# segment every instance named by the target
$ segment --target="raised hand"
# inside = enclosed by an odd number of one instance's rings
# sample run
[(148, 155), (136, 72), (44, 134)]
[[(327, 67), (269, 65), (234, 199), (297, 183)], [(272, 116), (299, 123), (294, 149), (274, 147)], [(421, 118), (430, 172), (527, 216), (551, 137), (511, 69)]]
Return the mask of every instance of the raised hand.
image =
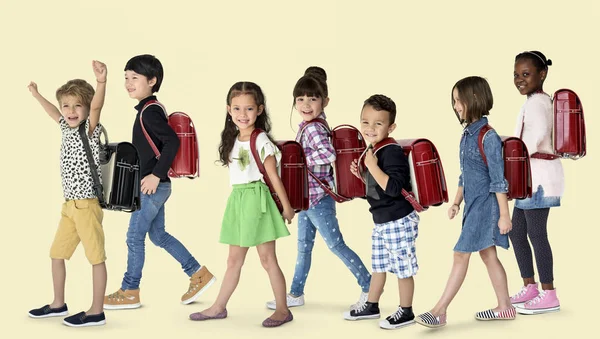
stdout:
[(32, 80), (28, 86), (29, 91), (34, 95), (34, 96), (39, 95), (37, 84), (34, 82)]
[(92, 64), (94, 73), (98, 82), (102, 83), (106, 82), (107, 76), (107, 68), (105, 64), (99, 61), (95, 60), (94, 60)]

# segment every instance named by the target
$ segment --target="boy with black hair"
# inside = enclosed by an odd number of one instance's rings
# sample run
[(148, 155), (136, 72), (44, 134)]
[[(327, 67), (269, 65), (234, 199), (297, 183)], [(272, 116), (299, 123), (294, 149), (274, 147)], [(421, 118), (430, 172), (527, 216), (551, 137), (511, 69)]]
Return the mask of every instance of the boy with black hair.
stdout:
[[(398, 310), (380, 323), (380, 327), (386, 329), (395, 329), (415, 323), (412, 308), (414, 289), (413, 277), (418, 271), (415, 242), (418, 235), (419, 217), (412, 206), (402, 195), (402, 190), (411, 191), (409, 163), (401, 146), (392, 144), (384, 147), (390, 141), (389, 134), (395, 130), (396, 105), (391, 99), (383, 95), (373, 95), (364, 102), (361, 114), (361, 132), (372, 148), (367, 151), (364, 162), (368, 172), (364, 174), (367, 187), (367, 198), (375, 225), (372, 234), (372, 278), (367, 301), (356, 309), (345, 313), (344, 318), (348, 320), (356, 320), (380, 318), (379, 302), (386, 279), (386, 272), (391, 272), (398, 277), (400, 304)], [(361, 179), (357, 160), (351, 164), (351, 172)]]
[[(120, 289), (104, 298), (104, 309), (129, 309), (141, 307), (139, 288), (145, 257), (145, 243), (146, 233), (155, 245), (163, 248), (181, 264), (183, 270), (190, 278), (189, 288), (180, 299), (183, 304), (189, 304), (196, 300), (216, 279), (205, 266), (201, 266), (181, 242), (165, 231), (165, 205), (171, 193), (171, 184), (168, 174), (169, 169), (178, 151), (180, 142), (177, 135), (169, 125), (165, 109), (157, 100), (154, 94), (159, 91), (163, 78), (163, 66), (155, 56), (145, 54), (132, 57), (125, 66), (125, 87), (130, 97), (138, 101), (136, 118), (133, 127), (132, 142), (139, 152), (141, 167), (141, 209), (131, 215), (127, 236), (128, 255), (127, 268)], [(144, 133), (144, 128), (148, 136), (159, 150), (160, 156), (156, 156)]]

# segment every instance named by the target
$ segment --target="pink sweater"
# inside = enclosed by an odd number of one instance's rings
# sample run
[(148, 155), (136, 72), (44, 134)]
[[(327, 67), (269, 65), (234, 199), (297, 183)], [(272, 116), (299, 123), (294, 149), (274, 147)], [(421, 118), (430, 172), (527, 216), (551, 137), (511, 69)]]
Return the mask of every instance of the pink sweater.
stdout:
[[(520, 136), (522, 127), (523, 127), (522, 139), (526, 145), (530, 155), (536, 152), (549, 153), (553, 153), (553, 142), (552, 138), (553, 120), (553, 104), (550, 96), (544, 93), (538, 93), (529, 97), (522, 107), (518, 117), (515, 132), (515, 136)], [(533, 192), (537, 191), (540, 184), (544, 190), (544, 196), (549, 197), (563, 196), (564, 188), (564, 174), (562, 165), (560, 159), (552, 160), (530, 159), (531, 167)]]

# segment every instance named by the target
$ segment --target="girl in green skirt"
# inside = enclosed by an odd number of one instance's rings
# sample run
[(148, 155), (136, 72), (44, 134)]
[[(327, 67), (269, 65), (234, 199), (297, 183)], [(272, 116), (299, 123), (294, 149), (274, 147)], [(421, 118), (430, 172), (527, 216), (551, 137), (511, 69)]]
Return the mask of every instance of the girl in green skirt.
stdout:
[[(262, 264), (269, 276), (277, 305), (275, 312), (262, 323), (266, 327), (277, 327), (292, 320), (293, 316), (286, 305), (286, 282), (278, 263), (276, 255), (275, 240), (290, 234), (284, 220), (290, 223), (295, 214), (290, 204), (282, 182), (279, 177), (277, 167), (282, 155), (269, 136), (270, 123), (265, 104), (265, 98), (260, 87), (252, 82), (238, 82), (231, 87), (227, 96), (227, 114), (219, 151), (221, 163), (229, 168), (231, 185), (233, 189), (227, 203), (220, 235), (220, 243), (229, 244), (229, 254), (227, 267), (218, 297), (212, 306), (201, 312), (191, 314), (189, 319), (196, 320), (222, 319), (227, 317), (226, 306), (239, 281), (241, 270), (249, 247), (256, 246)], [(270, 180), (283, 206), (283, 213), (280, 213), (274, 201), (250, 150), (250, 137), (255, 127), (263, 130), (256, 139), (256, 148)]]

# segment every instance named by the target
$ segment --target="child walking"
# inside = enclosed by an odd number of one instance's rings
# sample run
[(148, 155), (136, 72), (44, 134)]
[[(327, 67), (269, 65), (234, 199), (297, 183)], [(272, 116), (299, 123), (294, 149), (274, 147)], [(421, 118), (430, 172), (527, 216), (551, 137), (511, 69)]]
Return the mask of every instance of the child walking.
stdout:
[[(105, 325), (106, 320), (101, 306), (106, 287), (107, 279), (104, 230), (102, 226), (103, 212), (98, 200), (89, 166), (94, 166), (101, 177), (101, 170), (99, 162), (99, 137), (103, 128), (99, 121), (104, 102), (107, 76), (107, 66), (98, 61), (93, 61), (93, 70), (96, 77), (96, 91), (86, 81), (78, 79), (70, 80), (56, 91), (56, 98), (60, 106), (60, 110), (38, 93), (37, 83), (31, 82), (28, 87), (30, 91), (50, 117), (59, 124), (62, 134), (60, 164), (64, 202), (62, 206), (61, 217), (55, 237), (50, 250), (54, 293), (54, 300), (43, 307), (29, 311), (29, 317), (40, 318), (64, 316), (68, 314), (68, 308), (65, 302), (65, 289), (66, 273), (65, 260), (69, 260), (81, 241), (84, 248), (86, 257), (92, 266), (93, 282), (93, 300), (90, 309), (65, 318), (63, 324), (74, 327)], [(92, 152), (94, 164), (89, 163), (79, 130), (83, 127)]]
[[(125, 87), (130, 97), (140, 102), (135, 107), (137, 112), (133, 126), (132, 142), (139, 152), (141, 167), (141, 209), (132, 213), (127, 233), (127, 243), (128, 251), (127, 268), (120, 289), (104, 298), (104, 309), (131, 309), (141, 307), (139, 287), (145, 262), (145, 240), (147, 234), (153, 244), (166, 250), (173, 258), (177, 260), (190, 280), (188, 289), (181, 297), (181, 304), (189, 304), (196, 300), (216, 279), (205, 266), (201, 266), (183, 244), (165, 230), (165, 205), (171, 194), (171, 183), (168, 175), (168, 171), (178, 151), (180, 142), (177, 135), (168, 123), (166, 112), (154, 94), (159, 91), (163, 78), (163, 67), (159, 60), (151, 55), (139, 55), (130, 59), (125, 66)], [(160, 157), (156, 156), (143, 130), (160, 151)]]
[[(367, 302), (357, 309), (345, 313), (345, 319), (350, 320), (380, 318), (379, 300), (382, 294), (386, 279), (386, 272), (390, 272), (397, 276), (400, 302), (397, 311), (379, 323), (382, 329), (396, 329), (415, 323), (412, 305), (414, 290), (414, 277), (418, 270), (416, 251), (416, 240), (418, 232), (419, 217), (412, 206), (402, 195), (402, 190), (411, 191), (409, 162), (401, 146), (384, 146), (385, 141), (390, 141), (389, 134), (395, 130), (396, 106), (393, 100), (383, 95), (373, 95), (364, 102), (361, 114), (361, 132), (371, 146), (366, 153), (364, 161), (368, 171), (365, 180), (367, 187), (367, 198), (375, 225), (372, 234), (372, 275)], [(351, 171), (357, 178), (362, 178), (358, 168), (358, 161), (351, 163)]]
[[(271, 128), (264, 94), (257, 84), (250, 82), (238, 82), (231, 87), (227, 96), (227, 114), (219, 150), (221, 164), (229, 168), (230, 180), (233, 189), (228, 199), (220, 234), (220, 242), (229, 245), (229, 256), (227, 262), (227, 268), (217, 299), (211, 307), (200, 312), (191, 314), (189, 319), (201, 321), (226, 318), (228, 314), (226, 306), (238, 284), (241, 272), (249, 247), (256, 247), (263, 267), (268, 274), (275, 298), (278, 306), (273, 314), (261, 324), (266, 327), (277, 327), (293, 320), (293, 315), (285, 305), (286, 282), (277, 260), (275, 240), (290, 234), (285, 224), (284, 219), (290, 223), (295, 213), (291, 206), (282, 182), (279, 177), (277, 168), (282, 155), (269, 136)], [(272, 184), (283, 206), (283, 214), (279, 212), (251, 151), (250, 140), (255, 127), (263, 131), (256, 137), (256, 149)]]
[[(366, 302), (368, 294), (371, 276), (361, 260), (356, 253), (345, 244), (336, 215), (336, 208), (334, 199), (328, 195), (315, 179), (309, 176), (309, 209), (298, 214), (298, 252), (293, 280), (290, 291), (286, 299), (288, 307), (300, 306), (304, 305), (304, 290), (310, 269), (313, 248), (317, 230), (321, 235), (329, 248), (346, 266), (355, 277), (362, 292), (357, 303), (349, 307), (354, 310)], [(319, 123), (310, 123), (317, 118), (326, 119), (324, 109), (329, 102), (326, 71), (319, 67), (313, 66), (306, 69), (304, 76), (298, 80), (293, 91), (294, 106), (303, 120), (295, 140), (301, 143), (305, 153), (308, 170), (322, 181), (334, 188), (332, 163), (336, 160), (336, 153), (329, 139), (329, 132), (326, 127)], [(276, 306), (276, 301), (267, 301), (267, 307), (273, 310)]]
[(454, 263), (444, 293), (433, 309), (416, 317), (415, 322), (428, 327), (438, 327), (446, 325), (446, 312), (449, 305), (459, 290), (466, 276), (471, 253), (478, 252), (487, 268), (496, 296), (498, 304), (495, 308), (476, 313), (475, 318), (479, 320), (502, 320), (515, 318), (515, 309), (511, 304), (507, 286), (507, 277), (504, 269), (497, 256), (496, 245), (508, 250), (509, 244), (507, 233), (512, 229), (507, 200), (508, 183), (504, 176), (504, 168), (501, 139), (492, 128), (483, 139), (483, 147), (487, 162), (486, 166), (480, 153), (478, 143), (480, 129), (489, 123), (487, 117), (493, 105), (493, 98), (491, 90), (486, 80), (480, 77), (472, 76), (458, 81), (452, 89), (452, 98), (453, 108), (460, 122), (465, 125), (460, 144), (460, 161), (461, 173), (459, 177), (458, 190), (453, 204), (447, 212), (451, 220), (459, 213), (461, 201), (465, 200), (461, 234), (454, 248)]
[[(560, 304), (553, 283), (553, 256), (547, 233), (547, 224), (550, 208), (560, 206), (560, 200), (564, 190), (564, 174), (560, 159), (545, 159), (536, 156), (541, 154), (553, 154), (552, 138), (553, 120), (553, 105), (551, 97), (543, 91), (543, 85), (548, 73), (548, 66), (552, 65), (552, 61), (539, 51), (528, 51), (516, 55), (514, 69), (514, 83), (520, 94), (527, 97), (518, 117), (516, 126), (515, 135), (520, 136), (526, 145), (530, 155), (533, 193), (531, 198), (515, 201), (512, 223), (514, 228), (509, 234), (524, 285), (519, 292), (511, 297), (511, 301), (520, 314), (537, 314), (560, 310)], [(538, 284), (535, 279), (532, 250), (533, 246), (542, 290), (538, 291)]]

